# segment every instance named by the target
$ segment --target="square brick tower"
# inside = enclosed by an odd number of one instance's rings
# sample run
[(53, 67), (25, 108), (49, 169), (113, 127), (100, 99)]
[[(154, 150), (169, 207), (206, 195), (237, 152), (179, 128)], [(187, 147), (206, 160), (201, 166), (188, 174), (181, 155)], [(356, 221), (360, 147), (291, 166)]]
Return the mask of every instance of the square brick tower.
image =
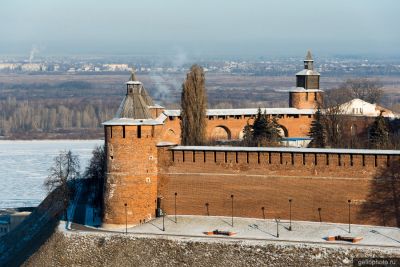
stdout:
[(323, 91), (320, 88), (320, 73), (314, 70), (314, 61), (309, 50), (304, 61), (304, 69), (296, 74), (296, 89), (290, 90), (289, 97), (289, 107), (292, 107), (302, 109), (314, 109), (322, 105), (323, 100), (322, 95)]
[(141, 82), (137, 81), (133, 72), (130, 79), (126, 84), (126, 95), (120, 106), (114, 119), (103, 123), (105, 131), (105, 139), (107, 162), (107, 170), (105, 186), (103, 225), (120, 225), (126, 223), (131, 226), (143, 223), (155, 217), (156, 211), (157, 189), (157, 144), (163, 122), (155, 118), (161, 111), (162, 107), (155, 105), (143, 86)]

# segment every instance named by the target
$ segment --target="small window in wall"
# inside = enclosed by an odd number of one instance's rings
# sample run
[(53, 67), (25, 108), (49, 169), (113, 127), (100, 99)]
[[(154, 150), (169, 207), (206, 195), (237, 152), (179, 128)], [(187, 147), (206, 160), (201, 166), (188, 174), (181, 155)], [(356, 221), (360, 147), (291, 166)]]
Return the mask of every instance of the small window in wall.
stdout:
[(154, 124), (151, 129), (151, 137), (154, 137), (155, 128)]
[(307, 92), (306, 95), (306, 101), (309, 101), (309, 96)]
[(137, 128), (137, 138), (141, 138), (141, 125), (138, 125)]
[(314, 100), (317, 100), (317, 94), (318, 93), (314, 92)]
[(111, 139), (113, 134), (112, 130), (112, 126), (110, 126), (110, 137)]
[(125, 138), (125, 126), (122, 126), (123, 138)]

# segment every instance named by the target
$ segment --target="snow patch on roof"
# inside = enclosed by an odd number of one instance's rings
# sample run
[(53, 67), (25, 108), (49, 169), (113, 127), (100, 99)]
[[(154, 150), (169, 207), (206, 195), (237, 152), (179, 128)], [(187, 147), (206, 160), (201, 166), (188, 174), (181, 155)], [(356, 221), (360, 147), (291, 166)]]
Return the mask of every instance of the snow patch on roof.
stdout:
[[(246, 108), (244, 109), (211, 109), (207, 110), (207, 116), (226, 116), (231, 115), (229, 116), (252, 115), (256, 115), (258, 112), (258, 108)], [(315, 113), (315, 109), (308, 109), (286, 108), (261, 108), (261, 112), (272, 115), (287, 114), (293, 114), (312, 115)], [(167, 116), (180, 116), (180, 110), (165, 110), (164, 113)]]
[(299, 153), (323, 153), (346, 154), (362, 154), (385, 155), (400, 155), (400, 150), (383, 150), (361, 149), (339, 149), (317, 148), (300, 148), (278, 147), (234, 147), (212, 146), (176, 146), (171, 148), (171, 150), (188, 150), (211, 151), (231, 151), (254, 152), (276, 152)]
[(305, 69), (301, 71), (300, 70), (297, 74), (296, 72), (296, 76), (299, 75), (318, 75), (319, 77), (320, 73), (318, 72), (313, 70), (307, 69)]

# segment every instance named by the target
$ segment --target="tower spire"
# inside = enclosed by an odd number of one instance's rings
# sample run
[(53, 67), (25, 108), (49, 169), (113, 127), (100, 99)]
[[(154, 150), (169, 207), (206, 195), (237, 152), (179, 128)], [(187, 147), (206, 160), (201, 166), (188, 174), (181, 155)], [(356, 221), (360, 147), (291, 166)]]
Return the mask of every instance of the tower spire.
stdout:
[(129, 81), (137, 81), (135, 73), (135, 70), (133, 66), (131, 70), (131, 75)]
[(304, 61), (304, 69), (313, 70), (313, 63), (314, 61), (312, 57), (311, 50), (308, 50)]
[(308, 61), (313, 61), (312, 54), (311, 55), (311, 50), (308, 50), (306, 56), (305, 60)]

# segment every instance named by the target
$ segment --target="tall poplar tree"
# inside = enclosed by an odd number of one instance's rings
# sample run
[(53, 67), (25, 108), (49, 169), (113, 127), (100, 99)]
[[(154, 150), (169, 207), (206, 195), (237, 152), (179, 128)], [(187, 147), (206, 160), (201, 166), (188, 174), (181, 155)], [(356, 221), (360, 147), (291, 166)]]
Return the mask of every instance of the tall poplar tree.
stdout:
[(181, 143), (184, 145), (203, 145), (206, 141), (206, 120), (207, 98), (205, 84), (205, 74), (201, 66), (195, 64), (190, 68), (185, 81), (182, 86), (181, 105)]

